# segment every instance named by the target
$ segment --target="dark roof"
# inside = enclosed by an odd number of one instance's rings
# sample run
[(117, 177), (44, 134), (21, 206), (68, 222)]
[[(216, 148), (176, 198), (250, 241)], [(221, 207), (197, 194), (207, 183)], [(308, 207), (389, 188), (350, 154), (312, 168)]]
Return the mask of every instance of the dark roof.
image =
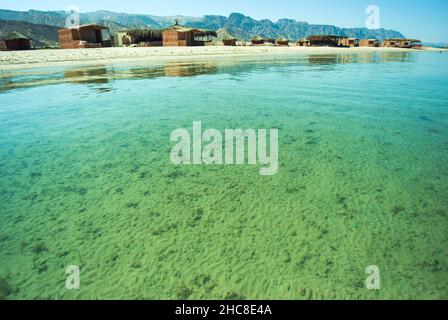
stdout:
[(26, 36), (21, 33), (14, 31), (10, 32), (5, 36), (1, 38), (3, 39), (1, 40), (10, 40), (21, 39), (30, 40), (29, 37)]
[(162, 30), (160, 29), (133, 29), (135, 30), (130, 30), (124, 31), (127, 35), (133, 37), (136, 42), (155, 41), (161, 41), (163, 37), (162, 36)]
[(163, 30), (163, 31), (167, 30), (170, 31), (187, 32), (191, 32), (196, 36), (200, 37), (205, 36), (211, 36), (216, 37), (217, 35), (218, 34), (214, 31), (202, 29), (193, 28), (189, 27), (182, 26), (177, 23)]
[(261, 41), (266, 40), (264, 38), (259, 35), (256, 35), (256, 36), (252, 38), (252, 40), (257, 41)]
[(327, 39), (331, 38), (336, 39), (341, 39), (348, 38), (347, 36), (331, 35), (310, 35), (306, 37), (306, 40), (315, 39)]
[(74, 29), (78, 30), (85, 29), (95, 29), (97, 30), (108, 29), (110, 28), (101, 25), (95, 24), (83, 24), (85, 25), (80, 25), (76, 27), (70, 28), (64, 28), (67, 29)]
[(416, 39), (400, 38), (390, 38), (388, 39), (383, 40), (386, 41), (402, 41), (417, 42), (421, 42), (421, 40)]

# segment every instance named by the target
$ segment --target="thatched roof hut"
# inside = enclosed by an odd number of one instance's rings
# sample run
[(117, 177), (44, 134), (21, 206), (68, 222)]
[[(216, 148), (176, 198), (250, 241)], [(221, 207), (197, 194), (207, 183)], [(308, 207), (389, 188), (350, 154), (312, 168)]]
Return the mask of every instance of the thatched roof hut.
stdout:
[(236, 44), (238, 40), (235, 36), (231, 35), (226, 29), (218, 29), (217, 32), (217, 37), (215, 41), (220, 42), (221, 42), (226, 46), (236, 46)]
[(131, 30), (125, 30), (117, 32), (117, 45), (120, 46), (140, 45), (149, 46), (162, 46), (162, 40), (163, 38), (161, 29), (133, 29)]
[(259, 35), (256, 35), (256, 36), (252, 38), (251, 43), (254, 45), (259, 45), (264, 44), (265, 39)]
[(127, 35), (133, 38), (136, 43), (141, 42), (143, 42), (162, 41), (163, 36), (162, 35), (162, 30), (158, 29), (133, 29), (135, 30), (130, 30), (126, 32)]
[(289, 39), (288, 39), (284, 37), (281, 37), (276, 40), (276, 44), (280, 46), (289, 46)]
[(21, 33), (14, 31), (12, 31), (2, 38), (2, 46), (1, 44), (2, 50), (28, 50), (32, 49), (32, 41), (26, 36)]
[(163, 41), (163, 46), (202, 46), (206, 42), (211, 42), (212, 38), (217, 37), (217, 33), (215, 31), (200, 29), (192, 28), (179, 25), (177, 20), (175, 24), (167, 28), (162, 31)]

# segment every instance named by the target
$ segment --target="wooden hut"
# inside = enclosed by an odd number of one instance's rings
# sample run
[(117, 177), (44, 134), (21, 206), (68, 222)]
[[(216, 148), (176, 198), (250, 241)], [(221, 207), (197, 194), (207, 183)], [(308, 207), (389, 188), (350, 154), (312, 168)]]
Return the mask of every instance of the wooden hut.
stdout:
[(87, 48), (92, 48), (111, 47), (112, 45), (110, 38), (109, 28), (94, 24), (89, 25), (82, 25), (74, 28), (58, 30), (59, 42), (61, 48), (64, 49)]
[(214, 44), (217, 45), (232, 46), (236, 46), (237, 44), (238, 39), (229, 33), (226, 29), (223, 28), (216, 30), (217, 36), (218, 37), (214, 40)]
[(280, 38), (276, 40), (276, 44), (279, 46), (289, 46), (289, 41), (288, 39), (284, 37), (280, 37)]
[(177, 21), (174, 25), (162, 31), (163, 46), (204, 46), (206, 42), (211, 42), (213, 38), (217, 36), (216, 32), (212, 31), (192, 28), (181, 26)]
[(418, 49), (422, 47), (422, 44), (420, 40), (414, 39), (408, 39), (397, 38), (393, 39), (385, 39), (383, 43), (383, 47), (394, 47), (399, 48)]
[(360, 46), (363, 47), (378, 47), (379, 45), (379, 41), (375, 39), (364, 39), (360, 40)]
[(263, 45), (265, 41), (266, 40), (262, 37), (258, 35), (254, 37), (251, 41), (252, 45)]
[(162, 30), (158, 29), (134, 29), (132, 30), (126, 30), (117, 32), (116, 39), (116, 45), (120, 47), (125, 46), (130, 46), (132, 45), (148, 47), (161, 46), (163, 45), (163, 41)]
[(0, 44), (0, 50), (9, 50), (13, 51), (20, 50), (31, 50), (32, 48), (32, 42), (29, 38), (22, 34), (17, 32), (12, 32), (8, 34), (2, 39), (3, 45)]
[(180, 26), (181, 25), (175, 25), (170, 27), (164, 30), (162, 34), (163, 36), (163, 46), (194, 46), (194, 40), (193, 29)]
[(236, 46), (237, 44), (237, 39), (233, 37), (225, 37), (223, 40), (224, 47), (225, 46)]
[(298, 44), (300, 46), (311, 46), (315, 47), (320, 46), (341, 47), (341, 40), (345, 38), (347, 38), (342, 36), (326, 35), (311, 35), (313, 36), (309, 36), (305, 39), (299, 41)]
[(310, 41), (305, 38), (305, 39), (298, 40), (297, 45), (300, 46), (306, 47), (311, 46)]
[(360, 43), (359, 39), (355, 38), (351, 38), (343, 37), (339, 39), (339, 45), (343, 47), (359, 47)]

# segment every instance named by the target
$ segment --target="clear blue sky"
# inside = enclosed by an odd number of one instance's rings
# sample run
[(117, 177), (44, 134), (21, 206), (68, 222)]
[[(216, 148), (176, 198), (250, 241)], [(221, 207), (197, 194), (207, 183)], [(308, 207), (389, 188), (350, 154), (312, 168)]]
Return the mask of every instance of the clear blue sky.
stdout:
[(367, 15), (364, 11), (368, 5), (377, 5), (381, 11), (381, 26), (385, 28), (400, 30), (405, 36), (418, 38), (428, 42), (448, 42), (448, 0), (309, 0), (189, 0), (156, 0), (131, 1), (117, 0), (44, 0), (40, 1), (32, 0), (0, 0), (0, 8), (25, 11), (30, 9), (45, 10), (63, 10), (69, 5), (77, 5), (84, 12), (99, 10), (106, 10), (133, 13), (160, 15), (177, 15), (200, 16), (208, 14), (228, 15), (233, 12), (239, 12), (258, 19), (267, 18), (274, 20), (285, 17), (312, 23), (331, 24), (343, 27), (357, 27), (364, 26)]

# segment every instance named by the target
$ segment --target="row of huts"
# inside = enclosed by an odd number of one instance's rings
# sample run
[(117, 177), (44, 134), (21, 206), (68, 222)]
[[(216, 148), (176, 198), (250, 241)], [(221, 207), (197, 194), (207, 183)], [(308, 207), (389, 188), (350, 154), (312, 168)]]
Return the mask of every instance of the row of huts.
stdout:
[[(174, 25), (165, 29), (150, 29), (128, 30), (120, 31), (111, 37), (108, 28), (97, 25), (84, 25), (76, 28), (59, 30), (59, 40), (61, 48), (90, 48), (118, 46), (200, 46), (217, 44), (212, 41), (218, 37), (218, 32), (182, 26), (176, 21)], [(375, 39), (359, 39), (342, 36), (328, 35), (314, 35), (298, 41), (296, 45), (309, 47), (318, 46), (345, 47), (376, 47), (421, 48), (422, 44), (421, 41), (414, 39), (387, 39), (381, 43)], [(289, 46), (291, 41), (283, 37), (278, 39), (272, 39), (255, 36), (250, 43), (252, 45), (268, 45)], [(223, 46), (236, 46), (239, 42), (237, 38), (225, 33), (219, 40)]]
[[(163, 30), (155, 29), (125, 30), (112, 35), (107, 27), (95, 24), (83, 25), (73, 28), (62, 29), (58, 31), (58, 35), (60, 47), (64, 49), (85, 48), (97, 48), (117, 46), (197, 46), (212, 45), (218, 43), (213, 41), (218, 37), (221, 44), (227, 46), (235, 46), (240, 43), (247, 44), (244, 42), (239, 42), (237, 38), (227, 33), (218, 35), (215, 31), (193, 28), (182, 26), (176, 21), (174, 25)], [(421, 48), (422, 44), (421, 41), (414, 39), (387, 39), (381, 43), (375, 39), (359, 39), (341, 36), (329, 35), (314, 35), (298, 41), (296, 44), (299, 46), (311, 47), (320, 46), (343, 47), (376, 47)], [(0, 39), (0, 50), (25, 50), (32, 49), (32, 41), (26, 37), (22, 35), (14, 33), (4, 39)], [(290, 46), (291, 40), (284, 38), (274, 39), (264, 38), (260, 36), (255, 36), (250, 43), (252, 45), (267, 45)]]
[(201, 46), (210, 41), (218, 35), (213, 31), (191, 28), (182, 26), (177, 23), (176, 24), (163, 30), (155, 29), (145, 29), (120, 31), (114, 36), (110, 35), (108, 28), (96, 24), (84, 25), (74, 28), (58, 30), (60, 47), (64, 49), (77, 48), (95, 48), (117, 46), (128, 46), (142, 44), (145, 46)]
[(360, 39), (347, 37), (343, 36), (323, 35), (316, 35), (314, 36), (310, 36), (297, 42), (298, 46), (320, 46), (343, 47), (379, 47), (381, 46), (386, 47), (409, 48), (422, 48), (422, 44), (420, 40), (414, 39), (397, 38), (395, 39), (385, 39), (382, 43), (376, 39)]

